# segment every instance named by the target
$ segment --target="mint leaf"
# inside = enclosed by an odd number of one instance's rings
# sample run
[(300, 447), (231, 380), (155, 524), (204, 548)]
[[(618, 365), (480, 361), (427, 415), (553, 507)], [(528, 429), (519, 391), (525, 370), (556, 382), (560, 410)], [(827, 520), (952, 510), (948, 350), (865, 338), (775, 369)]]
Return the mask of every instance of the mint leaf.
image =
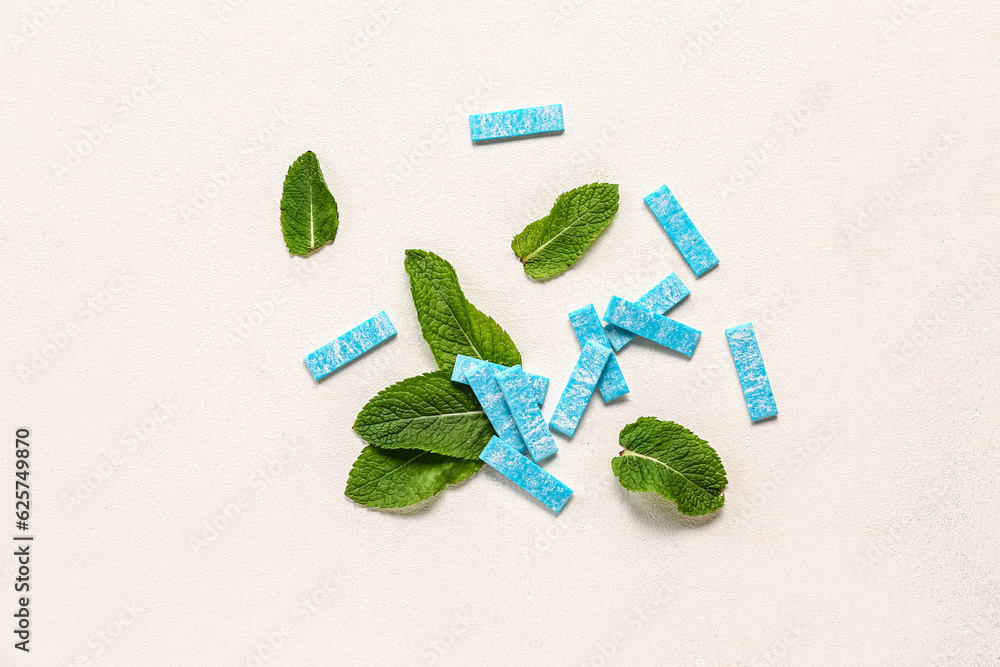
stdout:
[(479, 455), (494, 434), (494, 430), (471, 389), (467, 386), (451, 382), (447, 371), (437, 371), (406, 379), (383, 390), (366, 404), (357, 418), (353, 428), (367, 443), (386, 449), (418, 449), (476, 461)]
[(325, 244), (334, 240), (339, 222), (336, 203), (325, 182), (316, 155), (310, 151), (306, 151), (289, 168), (284, 182), (281, 203), (281, 224), (286, 244), (291, 254), (306, 255)]
[(365, 447), (355, 462), (349, 475), (345, 493), (351, 500), (369, 507), (390, 508), (407, 506), (428, 498), (443, 490), (447, 485), (460, 482), (478, 471), (482, 465), (482, 461), (459, 459), (419, 450), (387, 450), (370, 446)]
[(521, 364), (521, 357), (511, 338), (496, 322), (469, 303), (461, 289), (454, 269), (447, 261), (432, 253), (421, 250), (406, 250), (405, 268), (410, 278), (411, 292), (424, 338), (428, 343), (440, 369), (450, 371), (454, 366), (456, 355), (461, 354), (507, 366)]
[(697, 516), (717, 511), (724, 503), (722, 492), (727, 482), (722, 462), (713, 448), (686, 428), (671, 421), (661, 421), (652, 417), (643, 417), (623, 429), (620, 434), (620, 443), (623, 449), (619, 456), (612, 460), (612, 469), (624, 488), (633, 491), (654, 492), (677, 503), (679, 511), (686, 515)]
[(559, 275), (571, 267), (611, 222), (618, 209), (619, 197), (617, 184), (594, 183), (574, 189), (559, 196), (549, 214), (545, 217), (529, 225), (512, 240), (511, 248), (521, 260), (528, 275), (536, 279), (546, 279)]

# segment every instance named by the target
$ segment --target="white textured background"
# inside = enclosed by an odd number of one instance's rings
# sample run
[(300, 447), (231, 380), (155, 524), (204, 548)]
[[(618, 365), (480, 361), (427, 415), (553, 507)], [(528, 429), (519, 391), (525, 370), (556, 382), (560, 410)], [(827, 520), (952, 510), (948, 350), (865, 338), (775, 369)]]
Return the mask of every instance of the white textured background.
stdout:
[[(206, 1), (185, 4), (10, 0), (4, 4), (0, 44), (1, 359), (0, 540), (13, 531), (13, 430), (31, 427), (34, 547), (32, 654), (12, 650), (12, 549), (1, 549), (0, 663), (14, 665), (353, 665), (470, 664), (857, 665), (996, 664), (1000, 662), (997, 337), (1000, 277), (998, 126), (1000, 15), (995, 1), (959, 3), (941, 0), (642, 2), (613, 7), (591, 0), (484, 3)], [(453, 262), (469, 299), (503, 325), (521, 348), (527, 369), (552, 377), (548, 416), (579, 352), (566, 313), (592, 301), (601, 313), (612, 293), (633, 299), (674, 270), (693, 293), (672, 315), (705, 333), (690, 362), (648, 344), (632, 344), (619, 358), (633, 393), (615, 405), (592, 404), (577, 435), (547, 467), (577, 492), (558, 518), (485, 471), (416, 514), (393, 514), (357, 507), (342, 495), (348, 471), (363, 443), (350, 429), (360, 407), (383, 386), (434, 367), (412, 308), (402, 259), (410, 247), (433, 250)], [(620, 490), (609, 470), (621, 427), (644, 414), (676, 420), (707, 439), (720, 452), (730, 479), (725, 508), (712, 519), (686, 523), (667, 505)], [(597, 179), (621, 184), (621, 208), (611, 227), (572, 270), (545, 285), (528, 280), (508, 246), (512, 235), (546, 212), (559, 192)], [(337, 241), (306, 260), (288, 257), (278, 223), (279, 190), (288, 164), (306, 149), (316, 150), (342, 215)], [(751, 426), (722, 330), (753, 321), (780, 409), (779, 419)], [(400, 336), (317, 386), (300, 358), (384, 307)], [(567, 130), (562, 136), (471, 146), (467, 114), (562, 102)], [(671, 187), (722, 261), (696, 281), (641, 200), (664, 182)]]

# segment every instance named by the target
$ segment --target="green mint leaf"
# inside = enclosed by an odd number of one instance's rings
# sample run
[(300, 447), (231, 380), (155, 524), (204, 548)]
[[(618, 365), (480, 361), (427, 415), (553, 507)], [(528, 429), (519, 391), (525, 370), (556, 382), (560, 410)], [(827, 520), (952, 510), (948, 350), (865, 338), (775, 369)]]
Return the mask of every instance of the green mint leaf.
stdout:
[(406, 379), (383, 390), (365, 405), (354, 424), (354, 430), (368, 443), (384, 449), (417, 449), (475, 461), (494, 434), (494, 430), (469, 386), (452, 382), (447, 371), (437, 371)]
[(717, 511), (724, 503), (722, 491), (727, 483), (725, 472), (720, 458), (713, 448), (686, 428), (671, 421), (663, 421), (650, 417), (643, 417), (623, 429), (620, 434), (620, 443), (624, 450), (612, 462), (612, 468), (623, 487), (631, 491), (654, 492), (677, 503), (679, 511), (686, 515), (697, 516)]
[(592, 183), (559, 195), (549, 215), (529, 225), (512, 240), (511, 248), (521, 260), (528, 275), (536, 279), (546, 279), (559, 275), (571, 267), (611, 222), (618, 209), (619, 199), (618, 184)]
[(421, 250), (406, 250), (405, 268), (410, 278), (411, 291), (421, 329), (440, 369), (451, 371), (458, 354), (490, 361), (501, 365), (512, 366), (521, 363), (521, 356), (508, 334), (491, 318), (481, 312), (467, 300), (459, 284), (454, 268), (445, 260), (433, 253)]
[(387, 508), (404, 507), (426, 499), (438, 493), (448, 485), (460, 482), (477, 472), (482, 466), (482, 461), (459, 459), (419, 450), (390, 450), (369, 446), (365, 447), (355, 462), (349, 475), (345, 493), (351, 500), (369, 507)]
[(290, 253), (298, 255), (306, 255), (325, 244), (334, 240), (339, 222), (336, 203), (325, 182), (316, 155), (311, 151), (306, 151), (289, 168), (284, 182), (281, 203), (281, 224), (286, 244)]

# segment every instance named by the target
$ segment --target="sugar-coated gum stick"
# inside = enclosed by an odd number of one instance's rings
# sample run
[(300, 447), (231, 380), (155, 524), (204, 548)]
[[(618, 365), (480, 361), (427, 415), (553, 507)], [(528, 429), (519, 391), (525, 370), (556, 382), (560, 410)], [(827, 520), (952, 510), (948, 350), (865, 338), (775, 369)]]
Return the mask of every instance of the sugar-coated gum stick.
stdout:
[(472, 141), (476, 142), (519, 137), (547, 133), (564, 131), (563, 117), (561, 104), (552, 105), (481, 114), (474, 114), (469, 116)]
[[(569, 318), (579, 342), (582, 348), (590, 341), (610, 348), (611, 344), (606, 334), (601, 321), (593, 305), (589, 305), (569, 313)], [(608, 359), (597, 386), (605, 403), (616, 399), (629, 393), (629, 389), (616, 358), (612, 354)]]
[(656, 314), (633, 303), (613, 295), (604, 316), (605, 321), (690, 357), (695, 349), (700, 338), (701, 332), (669, 318)]
[(397, 334), (395, 329), (384, 310), (383, 311), (306, 356), (304, 362), (316, 381), (321, 379), (366, 352)]
[(570, 488), (499, 438), (494, 436), (480, 455), (480, 459), (489, 465), (557, 513), (561, 511), (573, 492)]
[[(466, 377), (466, 370), (479, 364), (483, 361), (477, 358), (473, 358), (460, 354), (457, 355), (451, 378), (452, 381), (461, 383), (468, 384)], [(543, 405), (549, 384), (549, 378), (529, 373), (525, 373), (528, 377), (531, 384), (536, 395), (536, 402)], [(510, 367), (489, 362), (495, 373), (498, 373)]]
[(645, 197), (644, 201), (667, 233), (696, 276), (700, 276), (709, 269), (717, 265), (719, 261), (717, 257), (667, 186), (663, 186)]
[[(690, 294), (690, 290), (685, 286), (675, 273), (671, 273), (668, 277), (659, 283), (635, 302), (639, 306), (658, 314), (664, 315), (671, 309)], [(613, 349), (618, 352), (636, 336), (632, 333), (610, 324), (605, 324), (604, 329)]]
[(568, 436), (573, 437), (598, 382), (612, 353), (610, 347), (590, 341), (583, 349), (557, 405), (550, 421), (550, 428)]
[(480, 361), (478, 365), (466, 370), (465, 375), (468, 382), (498, 436), (514, 449), (521, 451), (525, 450), (525, 445), (499, 385), (496, 380), (494, 370), (490, 362)]
[(743, 325), (727, 329), (726, 334), (737, 371), (751, 420), (755, 422), (778, 414), (775, 401), (752, 324), (748, 323)]
[(527, 377), (519, 364), (496, 374), (497, 380), (523, 439), (533, 459), (538, 462), (556, 453), (558, 449), (554, 439), (533, 397)]

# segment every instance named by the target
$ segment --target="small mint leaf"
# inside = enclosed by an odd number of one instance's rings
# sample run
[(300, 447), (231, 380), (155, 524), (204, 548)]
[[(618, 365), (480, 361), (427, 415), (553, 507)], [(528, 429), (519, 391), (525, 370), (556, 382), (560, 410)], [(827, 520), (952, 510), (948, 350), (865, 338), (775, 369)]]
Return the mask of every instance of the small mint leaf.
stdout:
[(464, 385), (452, 382), (448, 373), (443, 370), (406, 379), (383, 390), (365, 405), (354, 424), (354, 430), (369, 444), (385, 449), (418, 449), (459, 458), (476, 460), (493, 435), (494, 430), (471, 389)]
[(281, 224), (286, 244), (290, 253), (298, 255), (306, 255), (325, 244), (334, 240), (339, 222), (337, 205), (325, 182), (317, 157), (312, 151), (306, 151), (289, 168), (284, 182), (281, 203)]
[(711, 446), (683, 426), (670, 421), (661, 421), (652, 417), (644, 417), (624, 427), (620, 434), (620, 444), (624, 449), (612, 462), (612, 468), (624, 489), (640, 492), (654, 492), (677, 503), (680, 512), (691, 517), (716, 512), (724, 503), (722, 492), (727, 482), (721, 459)]
[(345, 495), (352, 500), (367, 507), (391, 508), (408, 506), (431, 497), (449, 485), (464, 481), (482, 467), (482, 461), (459, 459), (419, 450), (390, 450), (369, 446), (365, 447), (354, 464), (348, 478)]
[(467, 300), (459, 284), (454, 268), (445, 260), (433, 253), (421, 250), (406, 250), (405, 268), (410, 278), (411, 293), (423, 335), (430, 347), (439, 368), (450, 372), (458, 354), (489, 361), (506, 366), (521, 364), (521, 356), (508, 334), (491, 318), (481, 312)]
[(619, 199), (618, 184), (594, 183), (574, 189), (559, 196), (549, 214), (537, 221), (530, 224), (512, 240), (511, 248), (520, 259), (526, 273), (534, 279), (545, 279), (555, 277), (570, 268), (611, 222), (618, 209)]

